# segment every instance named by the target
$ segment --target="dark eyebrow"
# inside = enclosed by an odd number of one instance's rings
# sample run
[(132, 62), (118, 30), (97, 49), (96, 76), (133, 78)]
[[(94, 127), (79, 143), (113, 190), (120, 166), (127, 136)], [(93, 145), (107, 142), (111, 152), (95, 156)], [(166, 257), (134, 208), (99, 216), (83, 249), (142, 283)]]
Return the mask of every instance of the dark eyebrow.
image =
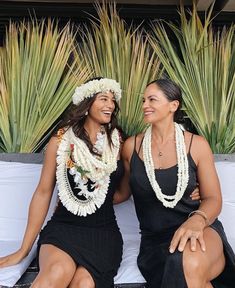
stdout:
[(160, 97), (154, 94), (152, 94), (148, 96), (148, 98), (153, 97), (159, 98)]
[[(159, 99), (159, 96), (152, 94), (147, 97), (149, 100), (150, 97), (154, 97), (158, 99)], [(143, 99), (145, 99), (144, 96)]]
[[(102, 94), (98, 96), (98, 98), (105, 97), (105, 98), (109, 98), (107, 95), (103, 94)], [(115, 97), (113, 96), (112, 100), (115, 101)]]

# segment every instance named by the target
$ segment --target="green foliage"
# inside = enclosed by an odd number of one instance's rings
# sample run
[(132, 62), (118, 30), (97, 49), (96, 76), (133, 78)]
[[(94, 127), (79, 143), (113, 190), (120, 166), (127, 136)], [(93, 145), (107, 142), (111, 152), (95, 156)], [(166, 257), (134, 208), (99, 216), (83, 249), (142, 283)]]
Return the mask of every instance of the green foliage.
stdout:
[[(152, 25), (153, 32), (151, 36), (139, 27), (127, 27), (124, 21), (118, 15), (115, 4), (97, 4), (98, 19), (91, 17), (91, 26), (78, 31), (81, 41), (75, 44), (75, 35), (68, 24), (61, 32), (56, 24), (50, 21), (15, 24), (11, 23), (8, 30), (4, 47), (0, 48), (0, 152), (34, 152), (47, 137), (55, 122), (71, 101), (71, 97), (75, 88), (90, 77), (101, 76), (115, 79), (120, 83), (123, 90), (123, 96), (120, 104), (121, 110), (119, 117), (119, 124), (127, 135), (134, 135), (144, 130), (145, 126), (141, 109), (142, 95), (147, 83), (161, 76), (160, 61), (169, 77), (181, 86), (183, 92), (184, 106), (187, 114), (200, 134), (206, 138), (211, 146), (214, 153), (230, 153), (235, 152), (235, 45), (234, 37), (235, 26), (215, 32), (211, 26), (211, 9), (203, 22), (199, 18), (195, 6), (189, 18), (182, 7), (180, 12), (181, 22), (180, 27), (171, 23), (159, 22)], [(176, 40), (176, 47), (166, 30), (166, 24)]]
[(68, 24), (61, 32), (57, 25), (49, 20), (46, 24), (45, 21), (27, 23), (23, 22), (18, 25), (11, 22), (7, 32), (5, 45), (0, 51), (0, 152), (34, 152), (43, 140), (44, 141), (57, 118), (59, 117), (71, 101), (71, 97), (75, 87), (88, 78), (88, 73), (86, 68), (81, 69), (77, 63), (75, 68), (75, 62), (68, 68), (68, 63), (74, 48), (74, 36)]
[(116, 79), (120, 84), (123, 90), (123, 96), (120, 104), (121, 112), (119, 116), (119, 123), (125, 133), (130, 136), (143, 131), (144, 127), (142, 110), (141, 106), (142, 102), (142, 95), (147, 83), (157, 78), (162, 73), (159, 68), (160, 62), (156, 55), (152, 50), (149, 44), (147, 37), (142, 29), (138, 28), (134, 29), (133, 27), (127, 28), (124, 21), (120, 18), (114, 4), (100, 6), (97, 3), (96, 7), (98, 14), (98, 19), (91, 19), (91, 27), (79, 32), (82, 39), (82, 45), (77, 45), (77, 59), (84, 59), (84, 65), (89, 67), (93, 72), (93, 76), (101, 76)]
[(208, 141), (214, 153), (230, 153), (235, 152), (235, 40), (234, 33), (235, 29), (234, 25), (227, 29), (215, 32), (210, 24), (212, 8), (207, 15), (203, 24), (198, 15), (195, 6), (188, 20), (182, 7), (180, 12), (181, 22), (180, 27), (169, 23), (166, 23), (177, 40), (178, 48), (174, 47), (165, 26), (163, 21), (153, 25), (154, 34), (150, 41), (153, 48), (157, 54), (170, 78), (180, 85), (182, 89), (185, 108), (187, 114), (200, 134), (204, 136)]

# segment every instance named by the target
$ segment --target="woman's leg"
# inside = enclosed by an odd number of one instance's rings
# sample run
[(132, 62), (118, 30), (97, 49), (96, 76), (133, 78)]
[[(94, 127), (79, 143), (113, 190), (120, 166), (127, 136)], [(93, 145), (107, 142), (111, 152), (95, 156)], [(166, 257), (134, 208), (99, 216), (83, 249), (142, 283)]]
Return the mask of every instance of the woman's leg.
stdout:
[(38, 275), (30, 287), (35, 288), (66, 288), (71, 281), (77, 269), (76, 264), (72, 258), (68, 254), (62, 250), (52, 245), (48, 244), (43, 244), (40, 248), (39, 256), (39, 260), (40, 270)]
[(223, 246), (221, 238), (215, 230), (209, 227), (204, 230), (204, 238), (206, 245), (206, 251), (204, 252), (201, 250), (199, 242), (197, 242), (197, 250), (194, 252), (191, 251), (190, 244), (190, 240), (186, 245), (186, 247), (183, 253), (183, 265), (184, 273), (187, 284), (189, 288), (206, 288), (213, 287), (210, 283), (210, 281), (217, 277), (223, 270), (225, 265), (225, 257), (223, 251)]
[(84, 267), (80, 266), (79, 266), (76, 271), (70, 284), (68, 287), (71, 288), (85, 288), (83, 287), (90, 288), (95, 288), (95, 284), (93, 279), (90, 273)]

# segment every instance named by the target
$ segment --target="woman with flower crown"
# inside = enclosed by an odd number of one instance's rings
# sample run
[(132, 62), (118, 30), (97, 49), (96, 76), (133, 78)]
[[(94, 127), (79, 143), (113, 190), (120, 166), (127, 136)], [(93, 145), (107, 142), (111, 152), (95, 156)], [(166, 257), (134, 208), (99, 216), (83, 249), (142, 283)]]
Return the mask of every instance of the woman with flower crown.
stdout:
[(51, 138), (46, 151), (43, 168), (39, 184), (35, 192), (30, 206), (28, 223), (21, 248), (15, 253), (0, 259), (0, 267), (13, 265), (21, 261), (29, 252), (43, 224), (54, 188), (57, 181), (59, 202), (52, 218), (43, 229), (40, 234), (38, 242), (39, 258), (39, 264), (40, 270), (31, 287), (36, 288), (54, 287), (59, 288), (67, 287), (74, 288), (108, 288), (113, 287), (113, 279), (116, 274), (122, 258), (122, 238), (116, 220), (113, 207), (113, 196), (117, 185), (120, 181), (124, 171), (122, 163), (118, 160), (120, 151), (120, 134), (116, 127), (117, 125), (118, 102), (121, 97), (120, 85), (115, 80), (104, 78), (95, 78), (77, 88), (73, 96), (73, 105), (68, 115), (57, 134)]
[[(144, 120), (150, 124), (145, 133), (130, 138), (125, 142), (122, 152), (125, 169), (124, 181), (130, 180), (131, 191), (133, 195), (138, 219), (140, 223), (141, 235), (141, 242), (138, 263), (139, 268), (146, 280), (148, 288), (207, 288), (214, 287), (223, 288), (234, 287), (235, 279), (235, 257), (231, 248), (227, 241), (222, 225), (217, 219), (221, 209), (221, 196), (220, 187), (214, 164), (212, 152), (207, 142), (203, 137), (182, 131), (181, 126), (176, 123), (182, 102), (181, 92), (178, 86), (170, 80), (164, 79), (159, 79), (148, 84), (144, 93), (143, 104)], [(193, 201), (189, 196), (199, 181), (201, 201)], [(123, 197), (131, 192), (123, 189)]]

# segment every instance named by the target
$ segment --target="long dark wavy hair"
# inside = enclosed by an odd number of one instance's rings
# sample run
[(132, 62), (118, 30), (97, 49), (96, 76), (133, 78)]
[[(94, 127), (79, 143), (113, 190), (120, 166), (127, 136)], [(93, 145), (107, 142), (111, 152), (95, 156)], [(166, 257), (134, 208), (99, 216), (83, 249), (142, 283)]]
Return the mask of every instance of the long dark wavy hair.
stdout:
[[(64, 114), (64, 116), (58, 128), (59, 129), (63, 128), (65, 131), (72, 127), (74, 134), (78, 137), (85, 142), (91, 153), (96, 154), (93, 150), (93, 146), (90, 138), (88, 133), (84, 127), (85, 121), (87, 116), (86, 115), (89, 110), (96, 99), (98, 93), (91, 98), (86, 98), (78, 105), (71, 104), (67, 109)], [(117, 119), (117, 115), (119, 111), (119, 107), (117, 102), (115, 100), (115, 107), (111, 117), (111, 121), (108, 123), (103, 125), (107, 134), (108, 140), (110, 147), (113, 145), (111, 137), (112, 131), (116, 128), (118, 128)], [(104, 78), (102, 77), (96, 77), (87, 81), (86, 83), (93, 80), (99, 80)]]

